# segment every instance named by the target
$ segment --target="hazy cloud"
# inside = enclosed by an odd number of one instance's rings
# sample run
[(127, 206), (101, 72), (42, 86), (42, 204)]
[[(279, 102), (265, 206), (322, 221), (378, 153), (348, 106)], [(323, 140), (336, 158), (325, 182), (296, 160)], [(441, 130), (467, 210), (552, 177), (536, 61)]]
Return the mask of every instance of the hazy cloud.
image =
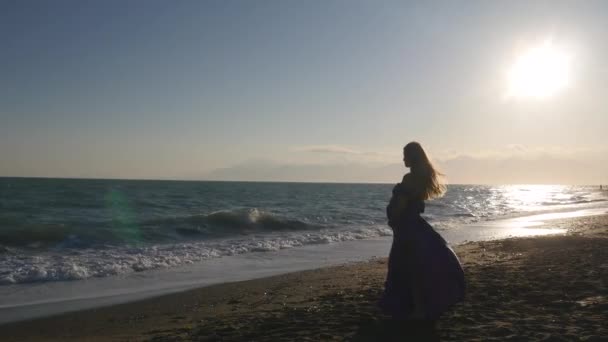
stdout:
[(404, 170), (402, 165), (394, 164), (376, 166), (360, 163), (311, 164), (284, 164), (273, 162), (269, 162), (265, 165), (257, 161), (242, 163), (232, 167), (217, 169), (206, 174), (203, 178), (211, 180), (240, 180), (263, 181), (295, 181), (318, 182), (376, 182), (387, 183), (397, 182), (401, 177)]
[(348, 147), (337, 145), (312, 145), (308, 146), (304, 146), (294, 147), (292, 150), (295, 152), (305, 152), (320, 153), (343, 154), (352, 154), (357, 155), (364, 154), (364, 152)]
[[(400, 160), (399, 152), (391, 153), (383, 151), (371, 150), (367, 150), (350, 146), (336, 145), (309, 145), (307, 146), (296, 146), (291, 148), (291, 151), (303, 154), (302, 159), (313, 163), (317, 162), (323, 164), (343, 163), (347, 162), (352, 163), (386, 164)], [(314, 156), (314, 160), (310, 159)]]
[[(458, 184), (517, 184), (534, 183), (557, 184), (593, 184), (608, 183), (608, 154), (605, 149), (550, 147), (534, 147), (522, 145), (509, 145), (499, 149), (467, 152), (444, 151), (434, 159), (442, 172), (446, 174), (449, 183)], [(280, 162), (269, 160), (253, 160), (229, 167), (215, 170), (203, 175), (203, 179), (218, 180), (287, 181), (331, 182), (376, 182), (391, 183), (398, 182), (406, 170), (401, 162), (392, 162), (376, 163), (357, 161), (329, 162), (320, 158), (318, 162), (305, 163), (289, 162)], [(332, 153), (361, 156), (355, 149), (326, 149)], [(319, 153), (322, 149), (310, 148), (301, 150)]]
[(505, 183), (595, 184), (608, 182), (608, 149), (601, 147), (594, 147), (529, 146), (516, 144), (495, 149), (491, 149), (468, 152), (445, 151), (436, 159), (439, 165), (452, 183), (494, 184)]
[(507, 160), (515, 158), (519, 159), (532, 160), (547, 158), (560, 159), (569, 159), (578, 160), (582, 159), (589, 160), (596, 159), (608, 154), (608, 148), (602, 147), (573, 147), (551, 146), (528, 146), (520, 144), (511, 144), (503, 147), (462, 152), (452, 149), (445, 150), (437, 154), (434, 159), (441, 162), (445, 162), (456, 159), (461, 159), (465, 158), (479, 160)]

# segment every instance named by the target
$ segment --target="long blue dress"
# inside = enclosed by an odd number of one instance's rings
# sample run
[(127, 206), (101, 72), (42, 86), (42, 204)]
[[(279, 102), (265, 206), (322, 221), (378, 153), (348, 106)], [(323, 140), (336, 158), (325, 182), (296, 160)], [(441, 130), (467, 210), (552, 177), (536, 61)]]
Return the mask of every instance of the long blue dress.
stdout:
[[(389, 219), (389, 224), (393, 230), (393, 242), (389, 256), (387, 277), (383, 296), (379, 304), (384, 313), (391, 316), (395, 319), (407, 319), (414, 311), (413, 285), (416, 280), (424, 308), (423, 312), (426, 319), (436, 319), (451, 306), (463, 300), (465, 287), (464, 272), (456, 255), (446, 242), (420, 214), (424, 212), (424, 201), (415, 197), (406, 187), (399, 183), (393, 190), (393, 197), (387, 208), (387, 215)], [(391, 216), (391, 206), (395, 205), (397, 196), (406, 196), (408, 204), (397, 218)]]

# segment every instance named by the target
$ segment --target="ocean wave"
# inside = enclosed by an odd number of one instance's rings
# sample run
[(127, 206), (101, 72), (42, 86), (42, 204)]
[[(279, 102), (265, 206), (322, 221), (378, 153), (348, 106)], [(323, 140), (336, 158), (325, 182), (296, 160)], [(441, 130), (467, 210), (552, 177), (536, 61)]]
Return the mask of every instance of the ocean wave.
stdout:
[(454, 214), (449, 214), (446, 216), (459, 217), (468, 217), (473, 218), (478, 216), (472, 213), (452, 213)]
[(576, 200), (555, 201), (549, 201), (541, 202), (540, 205), (544, 206), (565, 205), (585, 204), (589, 203), (593, 203), (604, 202), (608, 201), (607, 199), (574, 199)]
[(177, 233), (188, 235), (195, 235), (200, 234), (208, 236), (222, 236), (238, 234), (246, 234), (256, 232), (291, 231), (323, 228), (321, 226), (300, 220), (281, 216), (270, 212), (255, 208), (244, 208), (246, 209), (225, 210), (212, 212), (208, 214), (200, 214), (183, 217), (179, 217), (148, 221), (141, 224), (144, 226), (155, 226), (172, 227)]
[(176, 266), (198, 262), (213, 258), (253, 252), (266, 252), (308, 245), (334, 243), (346, 241), (367, 239), (391, 235), (391, 229), (385, 226), (374, 226), (335, 231), (326, 229), (314, 232), (282, 232), (277, 235), (252, 238), (226, 239), (136, 247), (121, 246), (104, 248), (66, 249), (56, 253), (34, 254), (21, 250), (9, 250), (5, 253), (0, 253), (0, 285), (40, 282), (77, 280), (95, 277), (102, 277)]
[(140, 222), (119, 218), (83, 227), (71, 223), (53, 224), (34, 224), (20, 223), (15, 220), (0, 222), (0, 245), (35, 248), (66, 248), (71, 247), (82, 248), (106, 244), (145, 244), (177, 242), (186, 239), (202, 239), (253, 234), (269, 232), (315, 230), (323, 228), (323, 226), (306, 222), (301, 220), (285, 217), (262, 210), (253, 208), (219, 211), (182, 217), (164, 218)]
[(37, 247), (52, 245), (61, 243), (74, 237), (76, 233), (76, 229), (70, 227), (62, 224), (25, 224), (19, 225), (16, 224), (8, 226), (0, 227), (0, 245), (10, 246)]
[(252, 209), (245, 209), (226, 211), (220, 211), (209, 214), (202, 217), (205, 222), (228, 228), (240, 229), (247, 228), (256, 228), (273, 231), (278, 230), (297, 230), (317, 228), (318, 226), (295, 219), (290, 219), (273, 214), (259, 209), (254, 208)]

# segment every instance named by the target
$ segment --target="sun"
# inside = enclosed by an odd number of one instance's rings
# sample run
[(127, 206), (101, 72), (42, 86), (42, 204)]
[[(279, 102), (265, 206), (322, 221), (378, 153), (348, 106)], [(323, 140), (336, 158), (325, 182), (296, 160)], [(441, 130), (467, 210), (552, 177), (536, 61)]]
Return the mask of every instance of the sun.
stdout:
[(513, 98), (545, 98), (553, 96), (568, 86), (570, 79), (570, 56), (564, 51), (552, 45), (550, 41), (530, 49), (519, 55), (509, 69), (507, 74), (508, 84), (507, 97)]

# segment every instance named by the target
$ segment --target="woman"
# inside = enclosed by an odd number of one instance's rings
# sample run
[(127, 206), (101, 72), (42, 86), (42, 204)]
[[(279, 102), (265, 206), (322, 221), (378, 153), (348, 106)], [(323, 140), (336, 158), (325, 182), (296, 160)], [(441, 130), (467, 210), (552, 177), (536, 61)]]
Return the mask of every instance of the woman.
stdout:
[(388, 271), (383, 297), (380, 302), (381, 308), (397, 322), (407, 325), (405, 321), (422, 320), (433, 325), (435, 320), (452, 305), (464, 299), (464, 274), (457, 257), (442, 237), (420, 216), (425, 207), (424, 201), (442, 196), (446, 187), (439, 181), (440, 174), (433, 166), (420, 144), (412, 141), (403, 148), (403, 161), (410, 170), (394, 188), (392, 197), (387, 208), (388, 224), (393, 230), (393, 242), (389, 256)]

